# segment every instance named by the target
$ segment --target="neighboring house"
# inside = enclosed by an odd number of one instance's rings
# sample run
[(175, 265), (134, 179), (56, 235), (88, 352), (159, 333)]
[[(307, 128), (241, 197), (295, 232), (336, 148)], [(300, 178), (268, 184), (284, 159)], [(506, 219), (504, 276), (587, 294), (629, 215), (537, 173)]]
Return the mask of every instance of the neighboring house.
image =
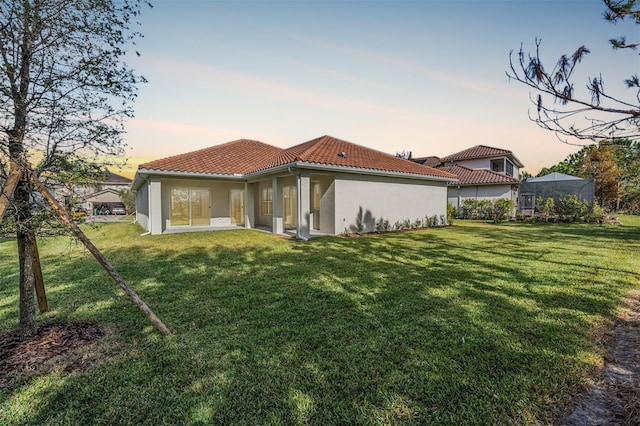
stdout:
[(54, 185), (54, 196), (62, 203), (67, 206), (73, 205), (77, 207), (81, 207), (90, 214), (96, 209), (99, 209), (102, 205), (111, 210), (114, 205), (123, 205), (119, 192), (123, 189), (129, 189), (133, 180), (108, 171), (103, 174), (103, 178), (91, 183), (75, 185), (71, 187), (67, 187), (60, 184)]
[(518, 200), (519, 169), (524, 166), (517, 157), (509, 150), (482, 145), (478, 145), (441, 158), (437, 157), (425, 157), (412, 159), (414, 161), (458, 176), (458, 180), (448, 184), (448, 202), (460, 210), (465, 199), (471, 198), (477, 200), (495, 200), (501, 198), (512, 199), (516, 205)]
[(324, 136), (287, 149), (282, 149), (258, 141), (243, 139), (139, 165), (131, 188), (136, 191), (137, 221), (151, 234), (234, 227), (265, 228), (276, 234), (295, 229), (297, 238), (307, 239), (312, 233), (336, 235), (346, 230), (374, 231), (375, 222), (381, 219), (396, 221), (446, 215), (446, 185), (456, 179), (454, 175), (329, 136)]
[(595, 186), (594, 179), (585, 179), (561, 173), (556, 172), (540, 177), (529, 178), (521, 182), (520, 187), (520, 199), (519, 208), (522, 213), (527, 216), (533, 216), (535, 213), (537, 202), (548, 198), (552, 198), (556, 207), (564, 195), (575, 195), (579, 201), (587, 201), (591, 207), (593, 205)]

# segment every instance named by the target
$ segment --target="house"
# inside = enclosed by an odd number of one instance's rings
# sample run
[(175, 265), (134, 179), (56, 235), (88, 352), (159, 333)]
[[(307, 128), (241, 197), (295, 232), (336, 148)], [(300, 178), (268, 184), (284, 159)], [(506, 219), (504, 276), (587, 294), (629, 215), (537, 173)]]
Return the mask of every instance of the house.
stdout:
[(509, 150), (482, 145), (478, 145), (441, 158), (432, 156), (412, 159), (415, 162), (457, 175), (459, 180), (448, 183), (448, 203), (460, 210), (465, 199), (471, 198), (477, 200), (495, 200), (501, 198), (511, 199), (517, 204), (518, 199), (519, 169), (524, 166), (517, 157)]
[(76, 193), (80, 195), (80, 200), (85, 211), (94, 213), (101, 208), (105, 209), (111, 213), (114, 206), (122, 206), (123, 202), (120, 193), (121, 190), (130, 188), (132, 180), (123, 176), (108, 171), (103, 174), (103, 179), (97, 181), (90, 185), (86, 185), (76, 189)]
[(560, 199), (565, 195), (575, 195), (579, 201), (584, 201), (588, 202), (590, 206), (593, 205), (595, 189), (594, 178), (585, 179), (561, 173), (556, 172), (540, 177), (529, 178), (521, 182), (520, 189), (520, 197), (519, 210), (526, 216), (534, 216), (538, 201), (550, 198), (554, 199), (554, 205), (559, 205)]
[(376, 221), (383, 219), (391, 222), (446, 215), (446, 185), (456, 179), (452, 174), (329, 136), (323, 136), (287, 149), (282, 149), (259, 141), (243, 139), (142, 164), (138, 168), (131, 188), (136, 191), (137, 221), (151, 234), (238, 227), (267, 229), (276, 234), (294, 231), (297, 237), (305, 239), (314, 234), (339, 234), (347, 230), (374, 231)]
[(111, 211), (113, 206), (123, 204), (120, 194), (121, 190), (130, 188), (132, 180), (123, 176), (107, 171), (103, 173), (101, 178), (89, 183), (69, 185), (63, 185), (59, 184), (54, 186), (54, 194), (58, 200), (68, 206), (82, 207), (85, 211), (90, 212), (103, 206)]

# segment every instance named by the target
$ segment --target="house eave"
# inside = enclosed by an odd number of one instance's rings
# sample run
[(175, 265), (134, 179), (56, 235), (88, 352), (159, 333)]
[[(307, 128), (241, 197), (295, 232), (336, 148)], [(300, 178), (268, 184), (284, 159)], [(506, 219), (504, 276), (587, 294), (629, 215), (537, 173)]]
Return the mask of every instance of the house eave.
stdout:
[(275, 173), (288, 170), (293, 168), (311, 170), (315, 170), (333, 172), (352, 173), (356, 174), (415, 179), (443, 182), (454, 182), (458, 178), (450, 177), (436, 176), (413, 173), (394, 172), (375, 169), (369, 169), (345, 166), (341, 166), (304, 162), (293, 162), (286, 164), (271, 168), (266, 169), (256, 172), (246, 174), (244, 178), (251, 179), (256, 178), (263, 175)]
[(214, 179), (233, 180), (235, 181), (244, 179), (244, 175), (240, 174), (219, 174), (196, 172), (172, 171), (149, 169), (138, 169), (131, 185), (132, 190), (136, 190), (151, 176), (186, 178), (205, 178)]
[(498, 182), (484, 183), (480, 182), (476, 183), (458, 183), (454, 182), (449, 184), (449, 185), (454, 186), (464, 187), (465, 186), (484, 186), (505, 185), (518, 185), (519, 183), (518, 181), (514, 181), (512, 182)]

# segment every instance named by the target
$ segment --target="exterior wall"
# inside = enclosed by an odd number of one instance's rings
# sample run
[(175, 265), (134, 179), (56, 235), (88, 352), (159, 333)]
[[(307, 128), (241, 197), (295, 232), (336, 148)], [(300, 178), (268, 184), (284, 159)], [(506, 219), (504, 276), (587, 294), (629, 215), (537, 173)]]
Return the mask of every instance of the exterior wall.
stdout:
[(448, 203), (460, 208), (462, 206), (464, 199), (470, 198), (478, 200), (493, 200), (503, 198), (514, 199), (514, 195), (510, 185), (481, 185), (479, 186), (462, 186), (459, 188), (456, 186), (450, 186), (448, 189)]
[(491, 159), (485, 158), (480, 159), (475, 159), (456, 161), (455, 164), (467, 167), (473, 169), (485, 169), (490, 170)]
[(392, 224), (397, 221), (423, 219), (427, 216), (439, 215), (446, 215), (446, 209), (447, 191), (446, 182), (442, 182), (368, 176), (341, 174), (335, 176), (335, 213), (334, 234), (338, 234), (347, 229), (351, 231), (355, 229), (357, 220), (362, 221), (365, 226), (365, 231), (374, 231), (376, 222), (381, 218), (387, 220)]
[(149, 231), (149, 207), (148, 188), (146, 184), (140, 187), (136, 192), (136, 220), (145, 230)]
[(335, 221), (336, 215), (334, 214), (335, 208), (335, 182), (333, 176), (322, 176), (318, 178), (321, 187), (320, 210), (320, 222), (319, 231), (323, 233), (335, 234), (335, 228), (336, 230)]

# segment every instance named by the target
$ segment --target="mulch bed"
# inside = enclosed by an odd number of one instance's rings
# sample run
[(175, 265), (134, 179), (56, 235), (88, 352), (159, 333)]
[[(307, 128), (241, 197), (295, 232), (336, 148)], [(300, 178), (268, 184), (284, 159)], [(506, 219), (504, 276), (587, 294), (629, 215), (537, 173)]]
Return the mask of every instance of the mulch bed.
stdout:
[(55, 369), (62, 369), (68, 373), (82, 371), (93, 362), (91, 357), (80, 353), (82, 349), (101, 339), (104, 334), (103, 330), (97, 325), (85, 323), (51, 323), (40, 326), (34, 336), (23, 338), (17, 330), (0, 336), (0, 390), (11, 390), (18, 378), (23, 379), (46, 373)]

